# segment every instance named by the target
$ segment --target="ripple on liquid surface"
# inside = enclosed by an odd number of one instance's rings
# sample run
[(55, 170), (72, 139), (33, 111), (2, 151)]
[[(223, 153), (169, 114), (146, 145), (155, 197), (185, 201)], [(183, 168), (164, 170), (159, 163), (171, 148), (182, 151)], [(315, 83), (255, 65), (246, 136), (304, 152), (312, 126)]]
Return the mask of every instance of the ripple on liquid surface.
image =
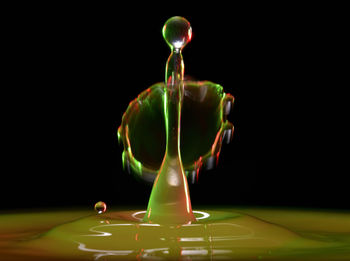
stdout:
[[(212, 260), (220, 259), (233, 260), (350, 260), (350, 213), (319, 212), (270, 209), (227, 209), (222, 211), (215, 210), (195, 211), (197, 222), (182, 225), (145, 223), (141, 221), (144, 211), (117, 211), (96, 215), (86, 212), (73, 212), (41, 213), (4, 215), (0, 216), (0, 256), (17, 260), (52, 260), (127, 260), (173, 259)], [(12, 225), (6, 225), (11, 220)]]

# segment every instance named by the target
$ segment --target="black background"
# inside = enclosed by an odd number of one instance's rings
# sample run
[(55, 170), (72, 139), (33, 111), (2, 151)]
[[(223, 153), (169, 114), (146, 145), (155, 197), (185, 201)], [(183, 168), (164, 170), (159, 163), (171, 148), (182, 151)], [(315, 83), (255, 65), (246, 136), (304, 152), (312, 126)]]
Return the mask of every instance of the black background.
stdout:
[(234, 205), (283, 206), (320, 208), (348, 208), (345, 173), (340, 166), (342, 159), (336, 155), (337, 150), (332, 145), (335, 135), (330, 130), (334, 120), (321, 93), (327, 92), (323, 65), (327, 56), (325, 40), (319, 33), (324, 30), (325, 16), (320, 19), (307, 12), (288, 12), (285, 8), (278, 11), (262, 12), (238, 9), (229, 14), (218, 12), (175, 13), (141, 14), (131, 12), (122, 16), (120, 11), (79, 7), (75, 9), (48, 7), (42, 11), (32, 12), (18, 19), (14, 18), (8, 22), (9, 31), (6, 68), (8, 80), (5, 84), (2, 97), (5, 107), (3, 119), (5, 132), (3, 139), (5, 155), (1, 178), (1, 209), (80, 206), (91, 207), (99, 199), (111, 206), (146, 206), (152, 187), (137, 180), (122, 170), (121, 157), (122, 148), (118, 145), (116, 132), (129, 102), (150, 85), (164, 80), (164, 67), (170, 51), (162, 37), (161, 30), (165, 21), (173, 15), (185, 16), (193, 27), (193, 40), (184, 50), (185, 74), (200, 80), (209, 80), (220, 84), (237, 99), (229, 119), (236, 126), (232, 144), (223, 147), (218, 167), (214, 170), (200, 173), (199, 183), (190, 186), (192, 205)]

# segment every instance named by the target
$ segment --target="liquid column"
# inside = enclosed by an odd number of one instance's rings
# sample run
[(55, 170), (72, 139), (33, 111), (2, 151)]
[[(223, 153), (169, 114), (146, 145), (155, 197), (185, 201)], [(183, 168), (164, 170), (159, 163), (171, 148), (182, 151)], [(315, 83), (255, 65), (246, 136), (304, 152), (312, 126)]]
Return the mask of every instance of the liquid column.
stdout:
[(143, 220), (147, 222), (168, 223), (187, 223), (196, 220), (193, 214), (191, 204), (187, 179), (184, 173), (181, 157), (180, 148), (181, 110), (184, 92), (184, 65), (182, 55), (182, 48), (191, 40), (192, 32), (190, 24), (185, 18), (179, 17), (171, 17), (165, 24), (163, 28), (163, 37), (171, 49), (171, 54), (167, 61), (166, 67), (164, 97), (163, 96), (166, 133), (166, 150), (161, 167), (154, 182), (147, 210)]

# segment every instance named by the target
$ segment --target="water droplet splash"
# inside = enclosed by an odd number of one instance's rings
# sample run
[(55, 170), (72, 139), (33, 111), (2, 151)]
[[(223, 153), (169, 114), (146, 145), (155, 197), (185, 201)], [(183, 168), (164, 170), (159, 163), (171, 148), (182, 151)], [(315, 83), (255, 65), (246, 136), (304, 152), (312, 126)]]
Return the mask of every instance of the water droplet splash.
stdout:
[(184, 64), (182, 54), (183, 47), (191, 40), (192, 32), (190, 24), (185, 18), (179, 17), (171, 17), (165, 24), (163, 28), (163, 35), (164, 39), (171, 49), (171, 53), (166, 63), (165, 76), (165, 83), (163, 91), (163, 109), (165, 128), (165, 136), (166, 140), (165, 147), (165, 153), (161, 165), (154, 183), (150, 197), (146, 214), (143, 220), (147, 222), (174, 223), (188, 223), (196, 220), (192, 210), (187, 180), (183, 166), (180, 147), (181, 141), (181, 117), (184, 94)]
[(105, 213), (107, 209), (107, 207), (106, 203), (105, 203), (101, 201), (100, 201), (98, 202), (94, 205), (94, 207), (95, 211), (99, 214)]
[[(122, 155), (123, 169), (148, 182), (154, 182), (163, 162), (167, 145), (173, 148), (177, 154), (176, 149), (180, 150), (179, 154), (186, 177), (193, 183), (197, 181), (201, 169), (212, 169), (217, 165), (222, 144), (231, 142), (233, 135), (233, 126), (227, 119), (228, 115), (232, 110), (234, 99), (232, 95), (224, 92), (222, 86), (208, 81), (184, 81), (184, 64), (181, 52), (184, 46), (192, 39), (192, 29), (189, 22), (185, 18), (176, 16), (167, 20), (163, 28), (163, 36), (171, 51), (166, 67), (165, 82), (156, 84), (147, 89), (131, 102), (123, 116), (121, 125), (118, 130), (118, 140), (123, 144), (124, 148)], [(177, 124), (170, 126), (168, 122), (173, 122), (174, 117), (178, 117), (178, 129)], [(168, 142), (167, 133), (172, 136), (172, 142)]]
[[(143, 259), (206, 260), (220, 259), (231, 260), (253, 260), (257, 259), (272, 260), (350, 260), (349, 213), (320, 212), (270, 209), (228, 209), (220, 210), (216, 207), (205, 211), (192, 211), (188, 191), (186, 173), (190, 173), (191, 180), (197, 180), (200, 168), (211, 168), (217, 164), (222, 143), (232, 141), (233, 125), (225, 119), (232, 109), (233, 97), (224, 93), (221, 86), (208, 82), (184, 82), (184, 67), (181, 52), (182, 48), (190, 41), (192, 33), (189, 23), (184, 18), (175, 17), (168, 20), (164, 27), (163, 34), (172, 51), (167, 63), (165, 82), (151, 87), (142, 93), (131, 103), (123, 117), (121, 126), (118, 130), (118, 140), (124, 144), (123, 165), (143, 178), (149, 170), (151, 179), (154, 183), (148, 211), (117, 211), (95, 216), (85, 210), (80, 214), (67, 211), (62, 213), (58, 212), (0, 215), (0, 230), (5, 237), (0, 238), (0, 256), (5, 260), (106, 260), (139, 260)], [(108, 207), (101, 201), (95, 204), (95, 209), (98, 214), (104, 213)]]
[(233, 125), (226, 120), (227, 116), (230, 111), (233, 100), (232, 96), (224, 93), (222, 86), (209, 82), (196, 82), (184, 81), (184, 63), (182, 53), (183, 48), (192, 40), (192, 29), (190, 24), (185, 18), (177, 16), (167, 20), (162, 31), (165, 42), (169, 45), (171, 52), (166, 64), (164, 83), (154, 85), (142, 93), (131, 103), (123, 116), (122, 123), (118, 130), (118, 139), (125, 145), (122, 157), (124, 169), (136, 173), (138, 177), (154, 182), (146, 214), (143, 220), (147, 222), (174, 223), (188, 223), (196, 220), (192, 210), (187, 179), (190, 173), (192, 182), (197, 181), (200, 169), (204, 166), (208, 169), (213, 168), (219, 157), (223, 141), (230, 142), (233, 131)]

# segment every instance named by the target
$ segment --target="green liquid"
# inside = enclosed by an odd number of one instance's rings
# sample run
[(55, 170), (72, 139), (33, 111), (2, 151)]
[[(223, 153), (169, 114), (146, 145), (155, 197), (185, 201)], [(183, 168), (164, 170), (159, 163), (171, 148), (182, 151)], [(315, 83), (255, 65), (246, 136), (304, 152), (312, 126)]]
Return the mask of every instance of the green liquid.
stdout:
[[(233, 126), (227, 119), (227, 114), (233, 102), (233, 97), (229, 94), (224, 93), (222, 86), (208, 81), (197, 82), (193, 81), (187, 81), (183, 83), (185, 92), (183, 98), (181, 120), (180, 147), (180, 151), (183, 167), (188, 178), (192, 181), (192, 174), (196, 175), (200, 168), (209, 169), (214, 167), (221, 149), (222, 144), (228, 142), (232, 136)], [(154, 181), (160, 168), (165, 154), (166, 144), (166, 133), (163, 101), (164, 95), (164, 83), (157, 83), (141, 93), (137, 98), (130, 103), (123, 117), (122, 124), (119, 130), (119, 136), (124, 148), (123, 156), (126, 169), (133, 173), (139, 178), (152, 182)]]
[[(209, 82), (197, 83), (184, 81), (184, 64), (182, 54), (182, 49), (192, 38), (192, 30), (188, 21), (181, 17), (172, 17), (165, 24), (163, 28), (163, 37), (171, 49), (171, 53), (166, 63), (165, 83), (154, 86), (140, 94), (138, 98), (131, 103), (123, 117), (121, 126), (118, 130), (118, 136), (123, 142), (124, 147), (123, 158), (123, 163), (132, 169), (142, 177), (146, 174), (157, 172), (150, 197), (146, 214), (142, 220), (149, 222), (185, 224), (196, 220), (193, 214), (186, 174), (185, 170), (197, 173), (205, 161), (208, 166), (218, 159), (224, 134), (229, 130), (232, 134), (233, 126), (227, 122), (224, 108), (233, 101), (233, 97), (224, 93), (221, 86)], [(152, 165), (150, 170), (146, 168), (147, 164)], [(188, 123), (188, 127), (182, 125), (183, 122)], [(165, 134), (160, 134), (165, 128)], [(164, 121), (158, 120), (162, 116)], [(181, 157), (183, 152), (186, 157)], [(189, 98), (186, 103), (185, 97)], [(184, 166), (183, 160), (187, 161)], [(187, 117), (184, 121), (182, 117)]]
[(292, 210), (248, 208), (242, 209), (237, 208), (231, 209), (225, 209), (211, 209), (194, 213), (198, 220), (189, 224), (162, 224), (143, 222), (142, 217), (146, 211), (113, 211), (98, 215), (93, 214), (87, 211), (70, 211), (42, 212), (26, 214), (4, 214), (0, 216), (0, 260), (145, 260), (149, 259), (206, 260), (350, 260), (350, 213), (345, 213), (326, 211)]
[(89, 211), (63, 211), (20, 214), (4, 214), (0, 216), (0, 260), (160, 260), (164, 259), (179, 260), (344, 260), (350, 260), (350, 213), (269, 209), (212, 209), (201, 211), (192, 211), (187, 182), (186, 173), (197, 172), (204, 164), (209, 168), (219, 155), (223, 139), (232, 135), (233, 125), (226, 120), (227, 108), (233, 101), (233, 96), (224, 93), (221, 86), (208, 82), (184, 82), (183, 78), (184, 68), (181, 50), (191, 40), (192, 32), (186, 19), (175, 17), (168, 20), (164, 27), (163, 34), (172, 51), (166, 66), (166, 80), (164, 84), (157, 84), (147, 90), (131, 103), (123, 117), (122, 124), (118, 131), (118, 136), (124, 145), (123, 162), (141, 177), (151, 181), (155, 180), (147, 211), (106, 211), (106, 205), (100, 201), (94, 206), (100, 215), (93, 214)]

